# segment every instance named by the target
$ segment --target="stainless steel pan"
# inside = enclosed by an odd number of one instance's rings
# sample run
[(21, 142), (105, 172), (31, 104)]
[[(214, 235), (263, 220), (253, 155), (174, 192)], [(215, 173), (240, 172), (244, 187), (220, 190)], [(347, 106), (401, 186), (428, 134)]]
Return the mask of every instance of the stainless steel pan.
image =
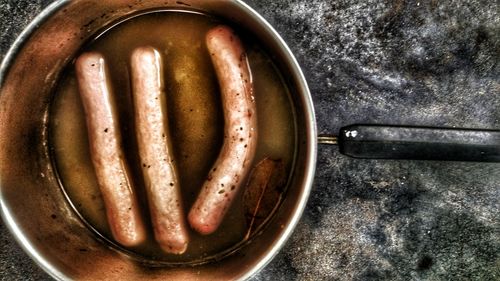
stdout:
[[(311, 188), (316, 162), (316, 132), (314, 114), (307, 84), (298, 65), (290, 51), (276, 32), (257, 13), (240, 1), (141, 1), (126, 1), (122, 0), (102, 1), (81, 0), (71, 1), (55, 1), (34, 20), (16, 41), (4, 59), (1, 69), (0, 118), (0, 177), (2, 216), (6, 224), (26, 252), (46, 271), (56, 279), (145, 280), (150, 279), (175, 280), (223, 280), (246, 279), (267, 264), (278, 251), (290, 235), (303, 211)], [(255, 34), (272, 53), (293, 92), (293, 99), (297, 112), (298, 143), (296, 164), (286, 198), (263, 233), (257, 236), (231, 255), (219, 261), (196, 266), (186, 266), (151, 268), (138, 263), (101, 243), (76, 215), (63, 196), (51, 164), (47, 136), (48, 109), (53, 88), (61, 71), (83, 44), (99, 30), (120, 19), (138, 12), (156, 8), (167, 9), (186, 9), (204, 12), (230, 20)]]

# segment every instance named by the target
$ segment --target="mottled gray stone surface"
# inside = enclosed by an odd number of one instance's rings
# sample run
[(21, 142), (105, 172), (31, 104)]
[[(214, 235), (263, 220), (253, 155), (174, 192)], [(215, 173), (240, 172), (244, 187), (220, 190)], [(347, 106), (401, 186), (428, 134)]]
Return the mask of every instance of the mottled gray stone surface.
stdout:
[[(360, 123), (400, 124), (500, 129), (500, 7), (497, 1), (453, 1), (449, 0), (407, 1), (358, 0), (270, 1), (245, 1), (264, 16), (277, 30), (289, 45), (303, 68), (313, 94), (320, 133), (331, 133), (348, 124)], [(500, 280), (500, 164), (377, 160), (356, 160), (340, 155), (334, 147), (320, 146), (317, 171), (313, 192), (302, 220), (290, 240), (277, 257), (252, 280)], [(44, 280), (49, 279), (21, 251), (2, 224), (0, 228), (0, 275), (3, 280)], [(0, 0), (0, 53), (2, 57), (19, 32), (42, 7), (52, 1), (23, 1)]]

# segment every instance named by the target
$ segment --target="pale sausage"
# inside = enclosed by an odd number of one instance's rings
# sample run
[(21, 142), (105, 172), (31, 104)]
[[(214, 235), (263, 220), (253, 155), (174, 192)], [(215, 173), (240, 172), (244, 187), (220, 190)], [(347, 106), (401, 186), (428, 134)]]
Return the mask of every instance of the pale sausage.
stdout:
[(223, 145), (216, 161), (209, 173), (194, 204), (191, 209), (188, 218), (190, 225), (201, 234), (209, 234), (214, 232), (219, 226), (239, 189), (249, 172), (255, 154), (257, 142), (257, 118), (250, 70), (246, 55), (241, 42), (232, 29), (226, 26), (217, 26), (209, 31), (206, 36), (206, 43), (219, 83), (224, 114), (224, 136)]
[(147, 194), (155, 238), (163, 250), (170, 253), (181, 254), (188, 248), (188, 237), (181, 197), (178, 177), (174, 161), (167, 120), (166, 99), (164, 89), (162, 66), (162, 62), (159, 52), (151, 47), (141, 47), (134, 50), (131, 60), (131, 69), (132, 87), (135, 116), (135, 123), (139, 152)]
[(138, 202), (133, 189), (133, 184), (124, 155), (117, 113), (113, 100), (112, 92), (108, 82), (108, 75), (105, 61), (102, 55), (98, 53), (84, 53), (77, 59), (75, 64), (80, 94), (86, 117), (91, 157), (99, 186), (103, 198), (109, 225), (114, 239), (119, 243), (125, 246), (135, 246), (143, 242), (146, 237), (145, 228), (141, 218)]

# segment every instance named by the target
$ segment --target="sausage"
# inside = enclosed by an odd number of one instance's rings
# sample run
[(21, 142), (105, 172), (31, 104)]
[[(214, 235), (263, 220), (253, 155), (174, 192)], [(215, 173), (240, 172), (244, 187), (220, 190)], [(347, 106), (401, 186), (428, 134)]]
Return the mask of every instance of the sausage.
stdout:
[(197, 198), (189, 213), (188, 219), (192, 228), (202, 234), (209, 234), (214, 232), (222, 221), (242, 183), (248, 174), (255, 154), (257, 142), (257, 117), (250, 70), (246, 55), (241, 42), (232, 30), (226, 26), (216, 26), (206, 34), (206, 45), (212, 61), (220, 87), (224, 118), (224, 138), (221, 150), (201, 189)]
[(114, 239), (119, 243), (125, 246), (135, 246), (143, 242), (146, 237), (146, 233), (137, 200), (133, 188), (133, 182), (124, 156), (118, 118), (112, 95), (112, 91), (108, 83), (108, 74), (105, 60), (101, 54), (92, 52), (83, 54), (76, 60), (75, 65), (80, 94), (84, 109), (88, 133), (91, 157), (100, 190), (103, 198), (109, 225)]
[(174, 162), (167, 121), (166, 98), (165, 98), (161, 58), (159, 52), (151, 47), (141, 47), (134, 50), (131, 60), (131, 69), (132, 87), (135, 117), (135, 123), (140, 159), (142, 163), (143, 174), (145, 182), (155, 238), (163, 250), (169, 253), (180, 254), (184, 253), (188, 245), (188, 237), (182, 204), (178, 177)]

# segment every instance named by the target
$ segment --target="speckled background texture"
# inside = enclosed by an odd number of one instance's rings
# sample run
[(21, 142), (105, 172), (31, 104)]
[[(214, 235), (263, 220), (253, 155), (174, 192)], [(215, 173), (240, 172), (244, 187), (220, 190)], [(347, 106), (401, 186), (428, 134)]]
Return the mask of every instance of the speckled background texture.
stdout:
[[(497, 1), (438, 0), (418, 1), (349, 0), (269, 1), (246, 0), (246, 2), (264, 16), (282, 36), (295, 54), (309, 83), (316, 109), (319, 133), (335, 133), (340, 127), (355, 123), (395, 124), (500, 129), (500, 6)], [(339, 154), (334, 146), (323, 146), (319, 147), (318, 164), (313, 191), (302, 219), (288, 243), (270, 264), (252, 280), (500, 280), (500, 163), (478, 163), (372, 160), (351, 159)], [(9, 46), (30, 20), (52, 1), (0, 0), (0, 57), (4, 56)], [(0, 227), (0, 280), (50, 280), (22, 251), (2, 223)]]

